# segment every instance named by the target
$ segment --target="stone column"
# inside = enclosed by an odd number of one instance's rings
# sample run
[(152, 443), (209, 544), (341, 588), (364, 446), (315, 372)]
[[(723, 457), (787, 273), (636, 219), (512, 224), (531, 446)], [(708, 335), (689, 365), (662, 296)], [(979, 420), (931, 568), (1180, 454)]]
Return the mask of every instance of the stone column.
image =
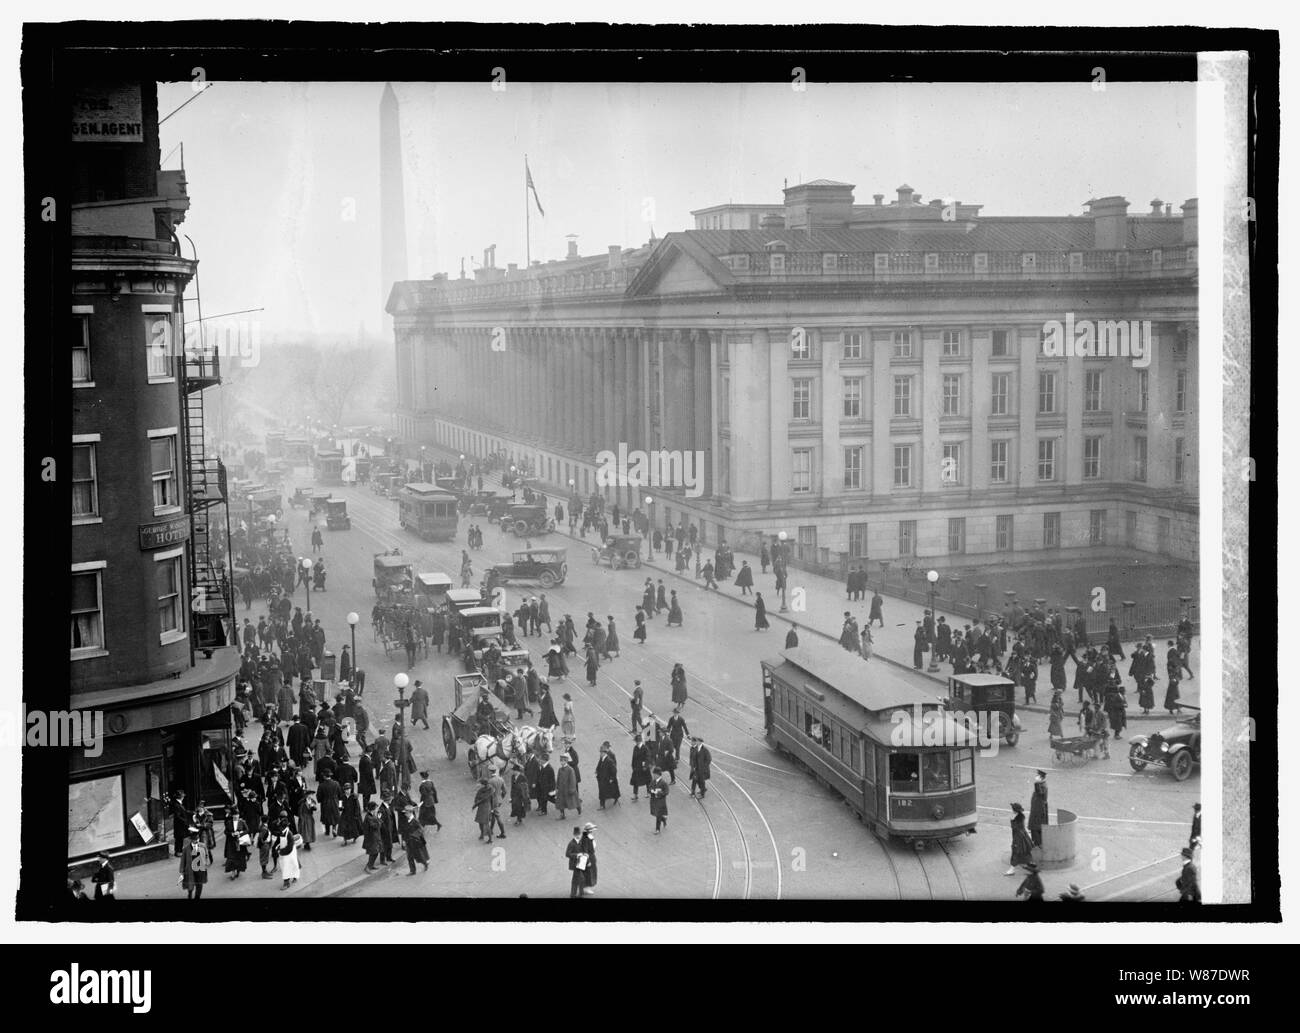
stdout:
[(612, 357), (610, 392), (613, 409), (613, 447), (616, 451), (618, 442), (628, 442), (628, 419), (629, 399), (627, 393), (627, 332), (621, 328), (613, 328), (611, 345)]
[(598, 450), (616, 450), (618, 438), (616, 429), (614, 412), (613, 351), (614, 346), (611, 332), (607, 327), (597, 330), (597, 391), (601, 406), (601, 415)]
[(713, 334), (705, 329), (692, 333), (691, 352), (692, 379), (694, 387), (694, 409), (692, 449), (702, 453), (702, 462), (693, 472), (698, 479), (704, 498), (712, 495), (714, 483), (714, 455), (717, 450), (714, 422), (714, 395), (716, 388)]
[(767, 329), (756, 329), (749, 334), (739, 333), (731, 347), (731, 374), (734, 405), (730, 420), (732, 448), (731, 497), (741, 502), (771, 499), (770, 464), (771, 437), (769, 427), (773, 417), (770, 407), (769, 368), (769, 335)]

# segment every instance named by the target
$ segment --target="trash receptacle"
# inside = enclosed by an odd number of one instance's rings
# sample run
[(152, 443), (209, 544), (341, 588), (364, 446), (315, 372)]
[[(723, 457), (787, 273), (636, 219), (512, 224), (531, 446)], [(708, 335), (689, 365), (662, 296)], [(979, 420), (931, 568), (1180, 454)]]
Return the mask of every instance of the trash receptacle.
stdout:
[(337, 674), (337, 661), (335, 656), (332, 652), (326, 651), (323, 655), (321, 662), (321, 676), (324, 681), (332, 681), (336, 680)]

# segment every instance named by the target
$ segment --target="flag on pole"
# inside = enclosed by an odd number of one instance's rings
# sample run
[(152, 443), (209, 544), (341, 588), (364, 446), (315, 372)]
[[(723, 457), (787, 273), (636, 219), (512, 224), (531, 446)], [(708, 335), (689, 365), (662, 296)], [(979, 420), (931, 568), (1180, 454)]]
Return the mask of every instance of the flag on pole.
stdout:
[(541, 215), (546, 215), (537, 195), (536, 189), (526, 158), (526, 187), (532, 191), (533, 197)]

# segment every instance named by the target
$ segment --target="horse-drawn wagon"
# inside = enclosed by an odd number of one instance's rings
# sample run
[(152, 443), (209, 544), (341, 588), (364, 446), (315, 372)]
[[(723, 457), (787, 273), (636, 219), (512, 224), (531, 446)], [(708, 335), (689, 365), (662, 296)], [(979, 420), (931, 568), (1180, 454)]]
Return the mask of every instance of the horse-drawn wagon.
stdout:
[(488, 677), (480, 672), (453, 675), (454, 709), (443, 717), (442, 726), (443, 743), (449, 760), (455, 761), (458, 743), (467, 744), (467, 761), (470, 774), (477, 781), (486, 764), (488, 771), (498, 771), (513, 759), (523, 764), (530, 752), (545, 754), (553, 750), (553, 730), (527, 726), (516, 728), (511, 724), (508, 713), (501, 708), (502, 701), (490, 691)]

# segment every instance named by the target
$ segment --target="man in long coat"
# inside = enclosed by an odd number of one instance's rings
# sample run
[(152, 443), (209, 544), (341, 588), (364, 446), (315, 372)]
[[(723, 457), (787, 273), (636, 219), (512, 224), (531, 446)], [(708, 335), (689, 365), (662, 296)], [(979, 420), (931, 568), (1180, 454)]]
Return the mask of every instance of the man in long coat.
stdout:
[(340, 809), (342, 798), (342, 790), (339, 784), (333, 777), (327, 775), (319, 781), (316, 791), (317, 800), (319, 805), (321, 822), (326, 836), (333, 837), (335, 827), (339, 825), (340, 819)]
[(1030, 809), (1027, 823), (1033, 845), (1042, 846), (1042, 826), (1049, 824), (1048, 793), (1046, 782), (1046, 772), (1038, 770), (1032, 793)]
[(561, 755), (560, 767), (556, 775), (556, 805), (560, 812), (559, 817), (564, 819), (566, 810), (575, 809), (581, 815), (581, 802), (578, 791), (577, 773), (574, 767), (567, 761), (567, 757)]
[(411, 729), (415, 726), (416, 722), (423, 722), (425, 730), (429, 729), (428, 715), (429, 693), (423, 686), (422, 682), (417, 679), (411, 698)]
[(707, 782), (711, 777), (711, 754), (705, 745), (702, 736), (695, 736), (692, 740), (692, 745), (689, 756), (689, 768), (691, 776), (691, 797), (696, 796), (696, 786), (699, 790), (698, 795), (701, 800), (705, 797), (707, 789)]
[(538, 768), (535, 781), (529, 782), (534, 788), (534, 797), (538, 803), (538, 811), (540, 815), (547, 815), (551, 794), (557, 791), (556, 771), (550, 766), (549, 758), (544, 762), (538, 762)]
[(648, 787), (650, 782), (650, 755), (648, 747), (643, 743), (641, 735), (637, 734), (634, 738), (634, 745), (631, 758), (631, 767), (630, 784), (633, 791), (633, 800), (639, 800), (640, 787)]
[(288, 732), (287, 745), (291, 760), (297, 765), (302, 766), (311, 750), (311, 736), (300, 717), (295, 719)]

